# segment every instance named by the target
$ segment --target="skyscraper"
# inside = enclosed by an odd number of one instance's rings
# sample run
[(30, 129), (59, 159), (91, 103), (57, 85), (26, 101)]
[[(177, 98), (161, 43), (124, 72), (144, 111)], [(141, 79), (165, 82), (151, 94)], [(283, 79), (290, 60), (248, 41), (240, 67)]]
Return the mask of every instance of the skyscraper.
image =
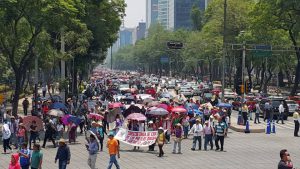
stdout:
[(146, 0), (146, 25), (147, 29), (149, 28), (151, 24), (153, 24), (157, 23), (158, 15), (158, 0)]
[(139, 22), (139, 24), (137, 28), (136, 29), (136, 36), (137, 40), (139, 40), (145, 38), (146, 28), (146, 23), (144, 22)]

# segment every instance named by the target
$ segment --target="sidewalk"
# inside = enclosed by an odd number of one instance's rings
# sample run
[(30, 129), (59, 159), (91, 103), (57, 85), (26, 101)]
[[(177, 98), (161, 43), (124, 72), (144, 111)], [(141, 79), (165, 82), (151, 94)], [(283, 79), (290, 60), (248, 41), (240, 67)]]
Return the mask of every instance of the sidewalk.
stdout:
[[(231, 117), (231, 122), (230, 129), (231, 129), (237, 132), (244, 132), (246, 127), (242, 125), (238, 125), (237, 123), (238, 119), (238, 112), (234, 111), (233, 110)], [(265, 133), (265, 126), (262, 124), (256, 124), (255, 125), (254, 120), (249, 120), (249, 123), (250, 133)]]

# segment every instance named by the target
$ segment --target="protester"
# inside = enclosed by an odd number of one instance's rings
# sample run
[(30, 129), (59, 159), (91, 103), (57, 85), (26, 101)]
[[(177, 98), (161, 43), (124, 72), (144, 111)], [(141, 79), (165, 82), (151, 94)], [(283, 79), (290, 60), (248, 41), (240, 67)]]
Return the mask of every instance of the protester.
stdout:
[(21, 147), (23, 143), (24, 142), (25, 142), (26, 129), (25, 128), (23, 124), (24, 123), (20, 123), (18, 129), (17, 135), (18, 141), (18, 147)]
[(34, 144), (33, 147), (33, 151), (31, 155), (31, 159), (30, 163), (31, 165), (31, 169), (41, 169), (42, 167), (43, 158), (43, 154), (40, 150), (40, 145), (38, 144)]
[(9, 124), (8, 122), (9, 126), (11, 132), (10, 141), (12, 145), (14, 145), (17, 150), (18, 146), (17, 134), (18, 130), (18, 124), (14, 116), (11, 116), (11, 120)]
[(19, 161), (19, 154), (17, 153), (11, 155), (11, 160), (9, 165), (9, 169), (21, 169), (21, 167)]
[(95, 169), (95, 165), (97, 157), (97, 152), (99, 148), (98, 145), (96, 138), (97, 137), (93, 134), (90, 134), (90, 138), (87, 138), (87, 135), (86, 138), (86, 139), (88, 143), (86, 146), (87, 149), (89, 153), (88, 162), (88, 164), (91, 169)]
[(31, 123), (29, 131), (30, 132), (29, 147), (31, 150), (31, 143), (33, 142), (35, 145), (36, 141), (37, 136), (38, 138), (38, 133), (36, 121), (32, 121), (32, 125)]
[(48, 120), (50, 119), (46, 119), (45, 124), (45, 128), (46, 128), (44, 140), (43, 145), (42, 147), (45, 148), (46, 142), (49, 140), (51, 140), (53, 144), (54, 148), (56, 148), (56, 145), (55, 140), (53, 136), (53, 135), (56, 131), (56, 129), (53, 124)]
[(188, 137), (188, 134), (190, 126), (189, 121), (189, 116), (186, 116), (183, 120), (182, 124), (183, 123), (184, 138), (185, 139), (189, 138)]
[(76, 140), (76, 131), (77, 127), (75, 123), (71, 122), (70, 123), (68, 127), (69, 137), (69, 143), (70, 143), (74, 142), (75, 144)]
[[(154, 125), (153, 121), (149, 121), (148, 124), (147, 132), (148, 131), (154, 131)], [(151, 146), (150, 144), (148, 151), (154, 151), (155, 145), (155, 144), (154, 142)]]
[(25, 98), (22, 103), (24, 114), (26, 116), (27, 116), (29, 105), (29, 103), (28, 98)]
[(209, 121), (205, 121), (205, 125), (203, 129), (205, 141), (204, 142), (204, 150), (207, 151), (207, 147), (208, 143), (210, 143), (211, 149), (209, 150), (213, 150), (213, 139), (214, 133), (215, 133), (213, 128), (210, 124)]
[(295, 137), (299, 137), (298, 133), (299, 131), (299, 113), (298, 112), (294, 112), (293, 115), (294, 122), (295, 126), (294, 131), (294, 135)]
[(2, 127), (2, 136), (3, 142), (4, 154), (8, 153), (7, 152), (7, 150), (6, 152), (7, 148), (11, 150), (12, 152), (12, 148), (10, 146), (10, 142), (11, 132), (9, 128), (9, 125), (7, 124), (7, 120), (4, 120), (4, 123)]
[[(225, 134), (226, 136), (226, 125), (220, 116), (219, 118), (218, 116), (218, 122), (216, 126), (215, 125), (216, 136), (215, 143), (216, 147), (216, 151), (221, 150), (219, 151), (223, 151), (224, 139)], [(218, 142), (220, 141), (221, 148), (220, 150), (219, 144)]]
[(104, 131), (103, 127), (103, 124), (99, 122), (98, 123), (98, 129), (97, 127), (98, 133), (97, 131), (98, 135), (97, 136), (100, 143), (100, 151), (103, 151), (103, 146), (104, 134), (106, 134), (106, 135), (108, 134)]
[(115, 164), (116, 168), (119, 169), (120, 169), (120, 167), (116, 158), (117, 155), (119, 159), (120, 158), (119, 147), (118, 141), (114, 138), (114, 135), (111, 131), (108, 136), (109, 138), (107, 142), (107, 146), (109, 153), (110, 157), (109, 164), (107, 169), (111, 169), (113, 164)]
[(71, 163), (70, 162), (71, 155), (69, 147), (67, 146), (64, 139), (60, 139), (59, 142), (59, 147), (58, 147), (55, 159), (55, 162), (56, 164), (58, 159), (59, 161), (59, 163), (58, 168), (61, 169), (65, 169), (67, 168), (67, 164)]
[(58, 140), (62, 138), (63, 138), (64, 132), (64, 128), (63, 124), (61, 120), (59, 120), (56, 126), (56, 139)]
[(20, 160), (20, 164), (22, 169), (29, 169), (30, 163), (31, 152), (27, 147), (27, 143), (23, 143), (21, 147), (21, 150), (19, 152)]
[(284, 149), (280, 151), (280, 157), (281, 159), (278, 164), (278, 169), (293, 169), (293, 162), (292, 164), (290, 155), (286, 149)]
[(163, 147), (166, 141), (166, 140), (163, 128), (161, 127), (159, 127), (158, 130), (158, 136), (156, 141), (158, 145), (159, 149), (159, 156), (157, 157), (162, 157), (164, 154)]
[(201, 137), (203, 134), (203, 128), (201, 124), (200, 123), (201, 120), (200, 119), (196, 119), (196, 124), (194, 124), (192, 128), (190, 130), (189, 134), (193, 133), (193, 145), (191, 149), (193, 151), (195, 150), (197, 142), (197, 140), (199, 144), (198, 147), (199, 145), (199, 150), (201, 150), (202, 142)]
[(176, 148), (178, 144), (178, 154), (181, 154), (181, 149), (182, 133), (183, 133), (181, 124), (179, 123), (177, 123), (176, 126), (175, 130), (174, 133), (175, 131), (175, 136), (174, 141), (173, 152), (171, 153), (175, 154), (176, 152)]

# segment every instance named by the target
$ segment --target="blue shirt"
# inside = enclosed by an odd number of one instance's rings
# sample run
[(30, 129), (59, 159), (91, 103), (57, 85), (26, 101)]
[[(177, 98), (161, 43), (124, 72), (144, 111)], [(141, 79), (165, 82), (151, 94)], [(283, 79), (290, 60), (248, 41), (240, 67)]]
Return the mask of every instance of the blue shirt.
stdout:
[(22, 166), (26, 166), (30, 164), (30, 150), (28, 149), (21, 149), (20, 152), (24, 154), (28, 155), (28, 158), (24, 157), (25, 156), (20, 156), (20, 165)]
[(97, 153), (98, 149), (98, 145), (96, 140), (94, 140), (94, 141), (89, 143), (89, 147), (88, 150), (90, 155), (93, 155)]
[(70, 161), (70, 158), (71, 156), (69, 147), (66, 145), (64, 146), (59, 146), (58, 151), (57, 149), (57, 153), (55, 159), (55, 160), (66, 161)]

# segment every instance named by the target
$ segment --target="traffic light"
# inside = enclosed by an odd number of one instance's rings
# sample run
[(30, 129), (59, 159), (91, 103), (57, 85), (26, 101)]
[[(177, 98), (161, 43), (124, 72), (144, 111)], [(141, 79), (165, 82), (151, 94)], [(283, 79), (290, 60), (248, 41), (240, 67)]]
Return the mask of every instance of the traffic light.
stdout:
[(183, 48), (183, 43), (181, 42), (167, 42), (167, 45), (169, 49), (179, 49)]
[(251, 93), (252, 85), (249, 81), (246, 83), (246, 91), (247, 93)]
[(240, 85), (240, 90), (241, 94), (244, 94), (244, 85)]

